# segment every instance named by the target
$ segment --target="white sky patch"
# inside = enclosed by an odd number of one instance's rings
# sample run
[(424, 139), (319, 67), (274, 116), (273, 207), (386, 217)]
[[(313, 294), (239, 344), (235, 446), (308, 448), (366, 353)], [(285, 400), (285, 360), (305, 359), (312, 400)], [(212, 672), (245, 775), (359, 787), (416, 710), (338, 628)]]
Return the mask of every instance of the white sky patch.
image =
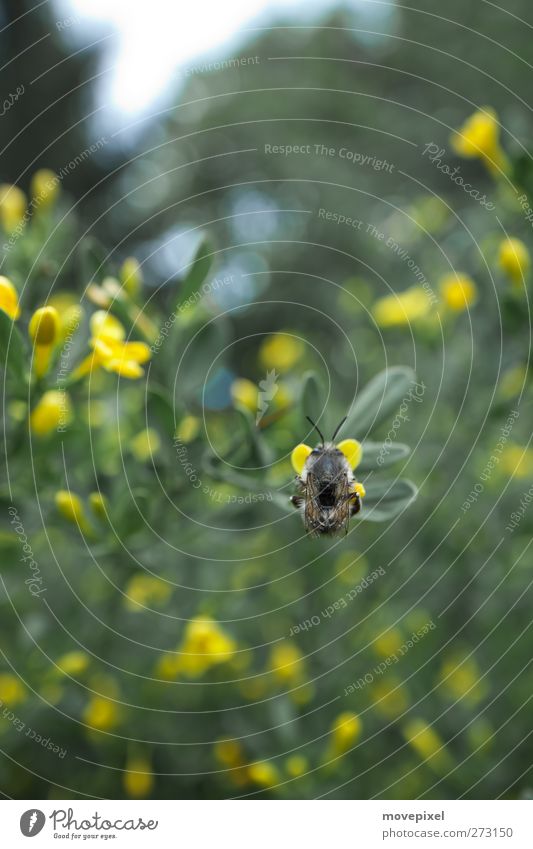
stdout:
[[(112, 49), (106, 39), (106, 67), (110, 67), (111, 78), (103, 81), (109, 105), (131, 115), (141, 113), (162, 94), (180, 67), (198, 63), (198, 59), (212, 53), (221, 58), (231, 48), (236, 49), (246, 38), (245, 28), (252, 26), (267, 26), (282, 13), (291, 12), (297, 15), (296, 22), (314, 23), (326, 8), (335, 6), (334, 0), (229, 0), (140, 0), (57, 0), (57, 4), (65, 16), (71, 15), (76, 19), (72, 27), (72, 36), (91, 39), (86, 26), (92, 21), (95, 26), (95, 38), (102, 30), (101, 23), (109, 25), (116, 31)], [(384, 7), (369, 0), (350, 0), (349, 5), (370, 13), (378, 11), (381, 18)]]

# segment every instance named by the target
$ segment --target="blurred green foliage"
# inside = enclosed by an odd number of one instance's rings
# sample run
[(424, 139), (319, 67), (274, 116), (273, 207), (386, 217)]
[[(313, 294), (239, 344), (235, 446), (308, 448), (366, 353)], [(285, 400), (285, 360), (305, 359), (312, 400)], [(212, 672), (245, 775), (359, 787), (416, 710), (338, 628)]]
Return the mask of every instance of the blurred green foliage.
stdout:
[[(237, 69), (192, 73), (171, 107), (129, 141), (135, 152), (127, 164), (119, 147), (96, 152), (65, 177), (53, 198), (36, 204), (15, 241), (16, 194), (2, 193), (3, 273), (19, 294), (22, 315), (14, 321), (0, 310), (0, 348), (5, 368), (0, 601), (0, 788), (15, 798), (95, 796), (221, 797), (262, 794), (278, 798), (434, 798), (516, 796), (529, 794), (529, 554), (533, 517), (523, 499), (532, 482), (529, 263), (530, 225), (524, 205), (531, 187), (529, 83), (521, 58), (526, 38), (511, 15), (487, 3), (452, 3), (443, 18), (437, 2), (391, 7), (375, 22), (341, 10), (314, 28), (278, 26), (244, 40), (237, 53), (261, 59)], [(311, 441), (307, 413), (329, 434), (347, 413), (343, 436), (361, 439), (365, 448), (359, 474), (368, 489), (361, 516), (386, 522), (352, 521), (347, 538), (310, 540), (287, 503), (293, 476), (289, 458), (296, 443)], [(59, 317), (50, 351), (27, 333), (30, 317), (47, 303)], [(54, 159), (43, 153), (37, 164), (57, 171), (98, 138), (91, 132)], [(40, 197), (21, 170), (34, 159), (24, 147), (2, 178)], [(491, 212), (451, 177), (454, 168), (495, 206)], [(451, 134), (460, 127), (476, 151), (461, 160)], [(497, 113), (479, 112), (480, 134), (463, 121), (488, 105)], [(532, 17), (526, 2), (514, 3), (515, 15)]]

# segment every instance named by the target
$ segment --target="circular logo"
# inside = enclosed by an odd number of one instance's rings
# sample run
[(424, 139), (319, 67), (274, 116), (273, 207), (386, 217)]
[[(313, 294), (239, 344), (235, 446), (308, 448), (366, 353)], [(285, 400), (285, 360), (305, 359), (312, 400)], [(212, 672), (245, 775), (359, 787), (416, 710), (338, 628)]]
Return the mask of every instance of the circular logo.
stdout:
[(44, 827), (46, 819), (45, 815), (41, 810), (35, 809), (30, 809), (23, 813), (20, 819), (20, 829), (23, 835), (27, 837), (32, 837), (38, 834)]

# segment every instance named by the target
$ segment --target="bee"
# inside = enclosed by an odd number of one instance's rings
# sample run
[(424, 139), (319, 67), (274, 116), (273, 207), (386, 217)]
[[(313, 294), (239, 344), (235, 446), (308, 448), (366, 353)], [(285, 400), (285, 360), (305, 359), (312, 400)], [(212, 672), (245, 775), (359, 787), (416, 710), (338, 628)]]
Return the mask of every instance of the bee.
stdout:
[(364, 486), (355, 480), (354, 471), (362, 458), (362, 446), (356, 439), (346, 439), (336, 445), (335, 440), (347, 417), (342, 420), (336, 429), (330, 442), (326, 442), (319, 428), (310, 418), (306, 417), (320, 437), (321, 441), (314, 449), (303, 443), (296, 446), (291, 455), (291, 462), (297, 474), (296, 481), (300, 493), (291, 497), (290, 501), (302, 514), (306, 530), (311, 536), (332, 535), (348, 531), (349, 518), (360, 511), (365, 493)]

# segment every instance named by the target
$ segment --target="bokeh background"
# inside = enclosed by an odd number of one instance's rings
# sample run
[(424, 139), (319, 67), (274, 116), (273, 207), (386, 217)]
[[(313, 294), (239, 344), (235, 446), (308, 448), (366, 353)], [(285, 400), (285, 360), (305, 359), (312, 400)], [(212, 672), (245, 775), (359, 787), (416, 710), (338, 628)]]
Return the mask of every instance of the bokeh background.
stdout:
[[(1, 109), (0, 198), (0, 342), (4, 438), (0, 490), (0, 790), (14, 798), (523, 798), (531, 795), (531, 580), (532, 482), (529, 278), (532, 214), (530, 2), (400, 2), (210, 4), (62, 2), (0, 2)], [(288, 502), (294, 475), (289, 456), (298, 442), (315, 443), (306, 415), (312, 413), (328, 436), (347, 413), (343, 435), (363, 442), (364, 507), (346, 537), (310, 540)]]

